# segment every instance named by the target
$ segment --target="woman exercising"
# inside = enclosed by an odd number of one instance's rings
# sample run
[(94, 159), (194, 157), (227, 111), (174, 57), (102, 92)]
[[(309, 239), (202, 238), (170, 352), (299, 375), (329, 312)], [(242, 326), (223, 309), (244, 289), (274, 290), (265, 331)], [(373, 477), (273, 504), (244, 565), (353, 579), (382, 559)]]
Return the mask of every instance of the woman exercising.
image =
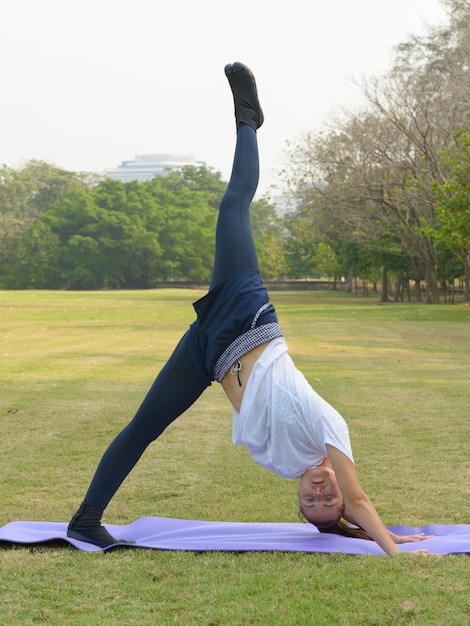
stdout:
[(233, 407), (233, 442), (247, 446), (254, 460), (281, 476), (300, 479), (299, 496), (300, 509), (306, 519), (320, 530), (374, 539), (387, 554), (400, 552), (397, 543), (426, 539), (423, 534), (398, 537), (387, 530), (359, 483), (353, 459), (347, 426), (341, 415), (316, 393), (292, 362), (273, 307), (260, 277), (258, 262), (249, 222), (249, 208), (258, 184), (259, 164), (256, 132), (264, 120), (253, 73), (239, 62), (225, 66), (225, 70), (234, 98), (237, 140), (231, 177), (220, 207), (216, 231), (216, 246), (213, 273), (208, 293), (194, 304), (197, 318), (180, 341), (172, 355), (157, 377), (133, 419), (110, 444), (99, 464), (82, 504), (68, 525), (67, 536), (104, 547), (126, 540), (113, 538), (101, 523), (103, 512), (118, 489), (150, 443), (159, 437), (166, 427), (192, 405), (213, 380), (221, 384)]

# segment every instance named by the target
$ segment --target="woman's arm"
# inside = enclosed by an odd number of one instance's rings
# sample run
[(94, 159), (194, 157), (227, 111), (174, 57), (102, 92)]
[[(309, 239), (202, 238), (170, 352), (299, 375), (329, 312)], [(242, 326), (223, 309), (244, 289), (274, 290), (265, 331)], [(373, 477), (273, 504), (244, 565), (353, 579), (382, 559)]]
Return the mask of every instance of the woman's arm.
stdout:
[(345, 512), (345, 518), (353, 520), (358, 525), (365, 530), (376, 543), (388, 554), (393, 554), (401, 552), (390, 533), (386, 528), (372, 504), (360, 485), (354, 464), (341, 452), (336, 448), (327, 443), (328, 456), (334, 470), (338, 484), (343, 496), (346, 507)]
[[(434, 538), (436, 535), (426, 535), (425, 533), (421, 533), (405, 535), (398, 535), (387, 529), (389, 533), (395, 544), (399, 544), (420, 542), (425, 540)], [(343, 518), (347, 521), (356, 526), (359, 526), (358, 522), (353, 516), (350, 511), (344, 511)]]

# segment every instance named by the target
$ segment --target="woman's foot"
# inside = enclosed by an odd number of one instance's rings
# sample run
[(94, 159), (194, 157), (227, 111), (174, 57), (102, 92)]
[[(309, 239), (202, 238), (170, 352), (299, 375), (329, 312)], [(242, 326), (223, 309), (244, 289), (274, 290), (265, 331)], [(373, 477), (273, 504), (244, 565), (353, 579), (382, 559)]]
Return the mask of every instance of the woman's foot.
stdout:
[(99, 546), (103, 548), (120, 543), (133, 543), (135, 542), (119, 539), (115, 539), (106, 529), (101, 523), (101, 519), (103, 511), (96, 507), (82, 503), (70, 522), (67, 529), (67, 536), (74, 539)]
[(225, 65), (225, 73), (228, 79), (234, 97), (236, 125), (238, 129), (240, 125), (245, 124), (251, 127), (256, 131), (263, 123), (264, 117), (259, 101), (256, 83), (254, 76), (250, 69), (245, 65), (239, 62)]

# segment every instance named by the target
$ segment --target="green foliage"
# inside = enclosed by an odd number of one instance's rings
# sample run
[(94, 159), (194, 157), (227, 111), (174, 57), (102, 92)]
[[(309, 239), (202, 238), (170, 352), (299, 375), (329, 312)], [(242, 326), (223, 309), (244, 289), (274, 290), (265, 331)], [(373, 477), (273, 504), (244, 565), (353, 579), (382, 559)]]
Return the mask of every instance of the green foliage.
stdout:
[(317, 246), (313, 260), (320, 276), (328, 278), (337, 278), (340, 273), (340, 266), (335, 253), (329, 244), (320, 241)]
[(456, 145), (453, 150), (446, 150), (442, 156), (443, 163), (447, 170), (447, 175), (444, 181), (433, 186), (433, 191), (437, 201), (437, 210), (439, 218), (439, 227), (432, 233), (441, 247), (441, 256), (444, 260), (444, 279), (451, 280), (463, 273), (465, 277), (465, 300), (470, 303), (470, 154), (470, 123), (466, 122), (455, 134)]
[(90, 180), (39, 162), (31, 162), (23, 170), (15, 171), (4, 168), (0, 180), (1, 223), (3, 230), (0, 234), (2, 271), (0, 285), (6, 288), (57, 288), (82, 289), (148, 287), (157, 281), (186, 279), (203, 282), (209, 279), (212, 266), (216, 211), (225, 187), (219, 175), (206, 168), (185, 167), (181, 172), (174, 172), (146, 183), (133, 182), (125, 183), (108, 179)]
[(73, 190), (86, 189), (96, 181), (95, 177), (67, 172), (41, 161), (30, 161), (20, 171), (3, 166), (0, 171), (0, 285), (7, 288), (42, 287), (54, 287), (59, 285), (58, 276), (55, 272), (55, 261), (58, 255), (56, 235), (41, 220), (51, 206)]
[(24, 233), (16, 239), (16, 244), (11, 254), (11, 262), (4, 265), (4, 272), (3, 281), (6, 286), (11, 285), (18, 289), (31, 288), (41, 289), (46, 288), (54, 288), (57, 283), (56, 270), (60, 247), (60, 240), (51, 230), (48, 225), (40, 220), (35, 220)]
[[(147, 288), (159, 281), (187, 280), (203, 283), (209, 282), (213, 262), (215, 229), (218, 207), (226, 186), (219, 173), (204, 167), (187, 166), (180, 171), (157, 177), (146, 183), (91, 179), (60, 170), (41, 162), (31, 162), (20, 172), (4, 168), (0, 183), (0, 201), (2, 209), (3, 238), (1, 249), (2, 272), (0, 286), (11, 289), (35, 288), (97, 289), (104, 288)], [(252, 219), (261, 270), (266, 278), (274, 278), (285, 272), (283, 252), (283, 229), (273, 205), (264, 199), (253, 203)]]
[(449, 246), (453, 246), (462, 254), (467, 254), (470, 250), (470, 122), (456, 132), (456, 147), (452, 152), (446, 151), (443, 155), (443, 161), (448, 170), (448, 175), (445, 181), (440, 184), (436, 184), (434, 190), (438, 198), (437, 208), (440, 220), (440, 228), (435, 235), (442, 240)]
[(317, 269), (315, 263), (315, 249), (318, 239), (314, 225), (315, 221), (310, 213), (305, 212), (289, 215), (286, 220), (286, 223), (288, 235), (286, 241), (285, 250), (285, 254), (287, 265), (287, 274), (294, 278), (305, 278), (317, 275)]
[(270, 203), (267, 199), (263, 199), (253, 202), (250, 211), (250, 221), (257, 252), (261, 274), (265, 279), (275, 279), (282, 275), (287, 273), (284, 251), (286, 232), (283, 222), (278, 216), (274, 205)]

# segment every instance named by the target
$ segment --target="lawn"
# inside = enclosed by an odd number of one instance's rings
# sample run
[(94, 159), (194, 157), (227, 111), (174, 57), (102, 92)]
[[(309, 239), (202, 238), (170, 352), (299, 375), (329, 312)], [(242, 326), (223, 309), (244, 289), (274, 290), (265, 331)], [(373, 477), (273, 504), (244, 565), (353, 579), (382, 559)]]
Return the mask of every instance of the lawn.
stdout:
[[(109, 553), (86, 554), (65, 546), (0, 547), (0, 624), (57, 624), (314, 625), (462, 625), (470, 622), (469, 556), (429, 557), (410, 555), (375, 557), (273, 553), (191, 553), (120, 549)], [(386, 524), (470, 524), (469, 396), (470, 346), (470, 309), (462, 305), (380, 304), (373, 298), (363, 299), (345, 293), (277, 292), (271, 293), (293, 358), (314, 387), (348, 419), (359, 478)], [(79, 504), (105, 447), (131, 417), (183, 331), (194, 320), (191, 305), (203, 292), (187, 290), (154, 290), (150, 291), (68, 292), (36, 291), (0, 292), (0, 526), (12, 520), (67, 521)], [(177, 420), (145, 454), (106, 510), (105, 522), (127, 524), (144, 515), (228, 521), (297, 522), (297, 481), (283, 480), (252, 462), (244, 448), (231, 445), (231, 411), (222, 390), (214, 383), (189, 412)]]

